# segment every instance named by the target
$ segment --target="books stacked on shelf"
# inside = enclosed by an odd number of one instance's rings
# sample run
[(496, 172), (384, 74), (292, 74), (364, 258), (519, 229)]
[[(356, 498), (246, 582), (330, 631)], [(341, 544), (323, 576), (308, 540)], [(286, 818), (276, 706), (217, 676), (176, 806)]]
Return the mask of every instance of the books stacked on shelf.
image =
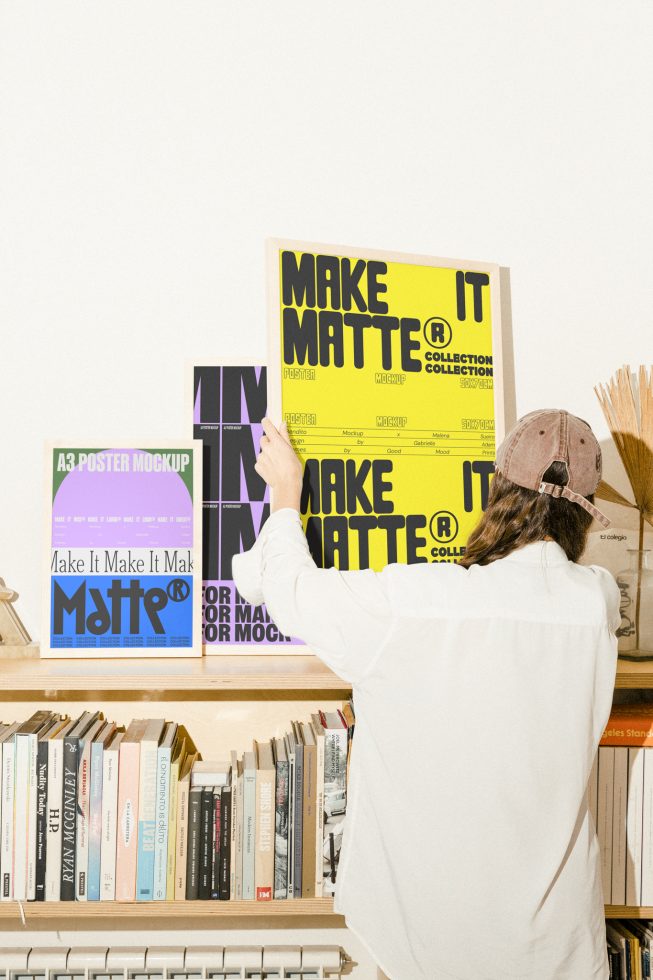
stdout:
[(608, 920), (606, 926), (607, 950), (610, 980), (651, 980), (652, 975), (653, 947), (653, 922), (640, 920)]
[(355, 721), (351, 701), (341, 710), (314, 713), (309, 722), (291, 721), (287, 734), (265, 741), (253, 741), (252, 750), (202, 759), (185, 727), (160, 719), (135, 719), (124, 729), (88, 710), (74, 720), (44, 709), (23, 723), (0, 724), (0, 900), (81, 901), (265, 900), (334, 895), (346, 807), (347, 765)]
[(595, 822), (600, 850), (603, 893), (606, 904), (636, 906), (653, 906), (653, 713), (651, 706), (637, 705), (614, 706), (602, 737), (588, 784), (589, 807)]

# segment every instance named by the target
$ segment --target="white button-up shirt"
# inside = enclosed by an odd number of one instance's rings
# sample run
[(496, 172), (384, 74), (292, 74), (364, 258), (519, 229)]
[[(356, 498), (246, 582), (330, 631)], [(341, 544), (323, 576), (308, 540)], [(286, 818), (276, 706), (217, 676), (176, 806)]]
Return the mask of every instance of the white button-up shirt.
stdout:
[(598, 840), (588, 805), (588, 778), (611, 707), (616, 671), (619, 592), (613, 577), (604, 568), (571, 563), (558, 543), (542, 541), (526, 546), (490, 564), (465, 569), (455, 564), (391, 564), (380, 572), (319, 569), (312, 560), (297, 511), (283, 508), (270, 516), (252, 549), (232, 561), (236, 587), (247, 601), (265, 604), (280, 630), (301, 640), (353, 689), (356, 726), (350, 761), (347, 812), (334, 905), (392, 980), (607, 980), (608, 972)]

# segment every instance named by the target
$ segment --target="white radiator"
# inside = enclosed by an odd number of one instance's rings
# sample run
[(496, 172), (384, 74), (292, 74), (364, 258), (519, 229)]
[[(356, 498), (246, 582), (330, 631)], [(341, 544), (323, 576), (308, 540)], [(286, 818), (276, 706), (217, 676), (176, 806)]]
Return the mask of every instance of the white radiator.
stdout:
[(194, 947), (44, 947), (0, 949), (0, 980), (326, 980), (339, 979), (347, 958), (338, 946), (233, 946), (227, 947), (198, 946)]

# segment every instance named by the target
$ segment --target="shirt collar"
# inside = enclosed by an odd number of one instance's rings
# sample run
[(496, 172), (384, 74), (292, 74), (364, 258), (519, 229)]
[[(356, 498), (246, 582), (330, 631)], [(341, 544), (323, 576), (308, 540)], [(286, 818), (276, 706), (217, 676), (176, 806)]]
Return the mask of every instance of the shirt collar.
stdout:
[(527, 544), (509, 553), (504, 560), (543, 564), (564, 564), (568, 563), (568, 558), (563, 548), (556, 541), (535, 541)]

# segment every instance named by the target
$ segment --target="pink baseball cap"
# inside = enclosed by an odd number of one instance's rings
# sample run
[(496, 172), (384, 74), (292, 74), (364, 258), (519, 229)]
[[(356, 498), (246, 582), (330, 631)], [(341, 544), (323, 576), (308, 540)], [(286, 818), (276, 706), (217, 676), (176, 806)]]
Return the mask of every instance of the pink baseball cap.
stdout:
[[(597, 489), (601, 478), (602, 460), (601, 448), (589, 425), (583, 420), (564, 410), (545, 409), (531, 412), (521, 418), (507, 435), (497, 450), (495, 469), (512, 482), (525, 488), (567, 499), (581, 506), (606, 528), (611, 521), (586, 498)], [(553, 462), (565, 463), (568, 483), (564, 486), (543, 482), (543, 475)]]

